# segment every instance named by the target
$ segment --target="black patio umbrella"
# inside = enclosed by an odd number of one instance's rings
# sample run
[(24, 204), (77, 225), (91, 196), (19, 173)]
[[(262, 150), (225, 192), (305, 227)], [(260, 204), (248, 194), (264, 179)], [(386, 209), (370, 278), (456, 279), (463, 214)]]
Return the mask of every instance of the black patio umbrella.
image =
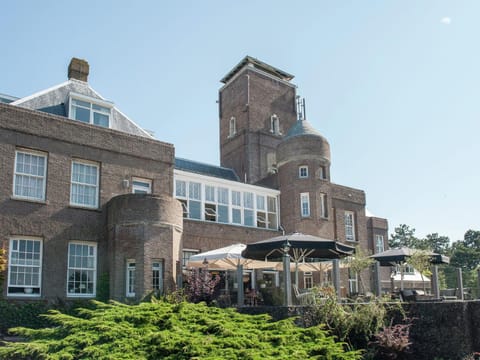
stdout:
[(284, 235), (252, 243), (247, 245), (246, 249), (242, 252), (242, 256), (246, 258), (258, 260), (276, 260), (281, 259), (286, 244), (289, 248), (288, 252), (292, 259), (299, 262), (308, 259), (320, 259), (331, 260), (353, 255), (355, 251), (354, 247), (337, 241), (299, 233), (294, 233), (289, 235)]
[(297, 264), (308, 259), (313, 259), (317, 261), (322, 259), (326, 260), (337, 259), (348, 256), (353, 255), (355, 251), (354, 247), (332, 240), (320, 238), (315, 236), (298, 233), (288, 235), (284, 235), (248, 244), (246, 248), (242, 253), (242, 257), (258, 260), (274, 260), (282, 258), (284, 271), (285, 299), (285, 305), (290, 307), (291, 303), (290, 257)]
[[(413, 249), (406, 247), (391, 249), (372, 255), (371, 257), (380, 262), (380, 266), (393, 266), (398, 263), (402, 263), (407, 261), (414, 253), (422, 250)], [(431, 256), (430, 261), (433, 264), (449, 264), (449, 258), (443, 255), (435, 253), (430, 251), (425, 251)]]

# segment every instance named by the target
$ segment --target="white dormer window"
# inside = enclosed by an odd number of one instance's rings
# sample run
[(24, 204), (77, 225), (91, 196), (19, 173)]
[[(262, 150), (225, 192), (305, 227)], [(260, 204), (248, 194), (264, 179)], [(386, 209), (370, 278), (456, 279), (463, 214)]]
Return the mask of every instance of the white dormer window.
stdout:
[(231, 117), (230, 119), (229, 126), (229, 136), (227, 137), (233, 137), (236, 133), (236, 119), (235, 117)]
[(278, 116), (275, 114), (274, 113), (271, 117), (271, 127), (270, 132), (277, 135), (280, 135), (279, 120)]
[(75, 94), (70, 94), (69, 118), (86, 123), (108, 128), (110, 125), (111, 110), (112, 106), (111, 103)]

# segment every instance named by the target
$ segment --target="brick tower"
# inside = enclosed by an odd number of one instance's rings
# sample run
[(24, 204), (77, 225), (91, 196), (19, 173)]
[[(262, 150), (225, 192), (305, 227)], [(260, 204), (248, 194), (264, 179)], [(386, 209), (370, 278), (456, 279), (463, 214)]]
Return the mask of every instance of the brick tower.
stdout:
[(222, 166), (234, 169), (242, 180), (248, 183), (255, 183), (264, 178), (276, 169), (276, 148), (286, 133), (296, 122), (295, 100), (296, 96), (296, 86), (289, 82), (294, 76), (251, 57), (247, 56), (220, 81), (225, 84), (219, 91), (220, 142), (220, 160)]

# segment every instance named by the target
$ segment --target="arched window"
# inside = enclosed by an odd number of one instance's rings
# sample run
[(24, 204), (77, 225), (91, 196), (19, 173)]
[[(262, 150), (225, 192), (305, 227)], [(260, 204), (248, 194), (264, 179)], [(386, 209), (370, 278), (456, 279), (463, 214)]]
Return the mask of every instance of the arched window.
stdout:
[(275, 114), (274, 113), (271, 117), (271, 127), (270, 131), (271, 133), (279, 135), (280, 133), (279, 123), (279, 119), (277, 115)]
[(236, 119), (235, 117), (231, 117), (229, 124), (229, 137), (233, 137), (236, 133)]

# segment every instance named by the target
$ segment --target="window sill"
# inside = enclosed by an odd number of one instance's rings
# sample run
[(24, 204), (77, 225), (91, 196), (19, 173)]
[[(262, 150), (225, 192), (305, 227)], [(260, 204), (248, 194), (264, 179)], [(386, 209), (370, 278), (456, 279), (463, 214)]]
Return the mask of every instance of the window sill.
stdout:
[(10, 199), (13, 200), (18, 201), (22, 201), (39, 204), (44, 205), (48, 205), (49, 203), (49, 201), (47, 200), (39, 200), (27, 198), (15, 196), (11, 196)]
[(7, 292), (7, 297), (10, 298), (39, 298), (42, 296), (39, 294), (26, 294), (18, 293), (8, 294)]
[(72, 209), (83, 210), (87, 210), (92, 211), (101, 212), (101, 208), (96, 207), (90, 207), (78, 205), (70, 204), (69, 205), (68, 207)]
[(347, 242), (355, 242), (353, 243), (359, 242), (355, 239), (346, 239)]
[(67, 293), (67, 298), (95, 298), (96, 295), (94, 294), (77, 294)]

